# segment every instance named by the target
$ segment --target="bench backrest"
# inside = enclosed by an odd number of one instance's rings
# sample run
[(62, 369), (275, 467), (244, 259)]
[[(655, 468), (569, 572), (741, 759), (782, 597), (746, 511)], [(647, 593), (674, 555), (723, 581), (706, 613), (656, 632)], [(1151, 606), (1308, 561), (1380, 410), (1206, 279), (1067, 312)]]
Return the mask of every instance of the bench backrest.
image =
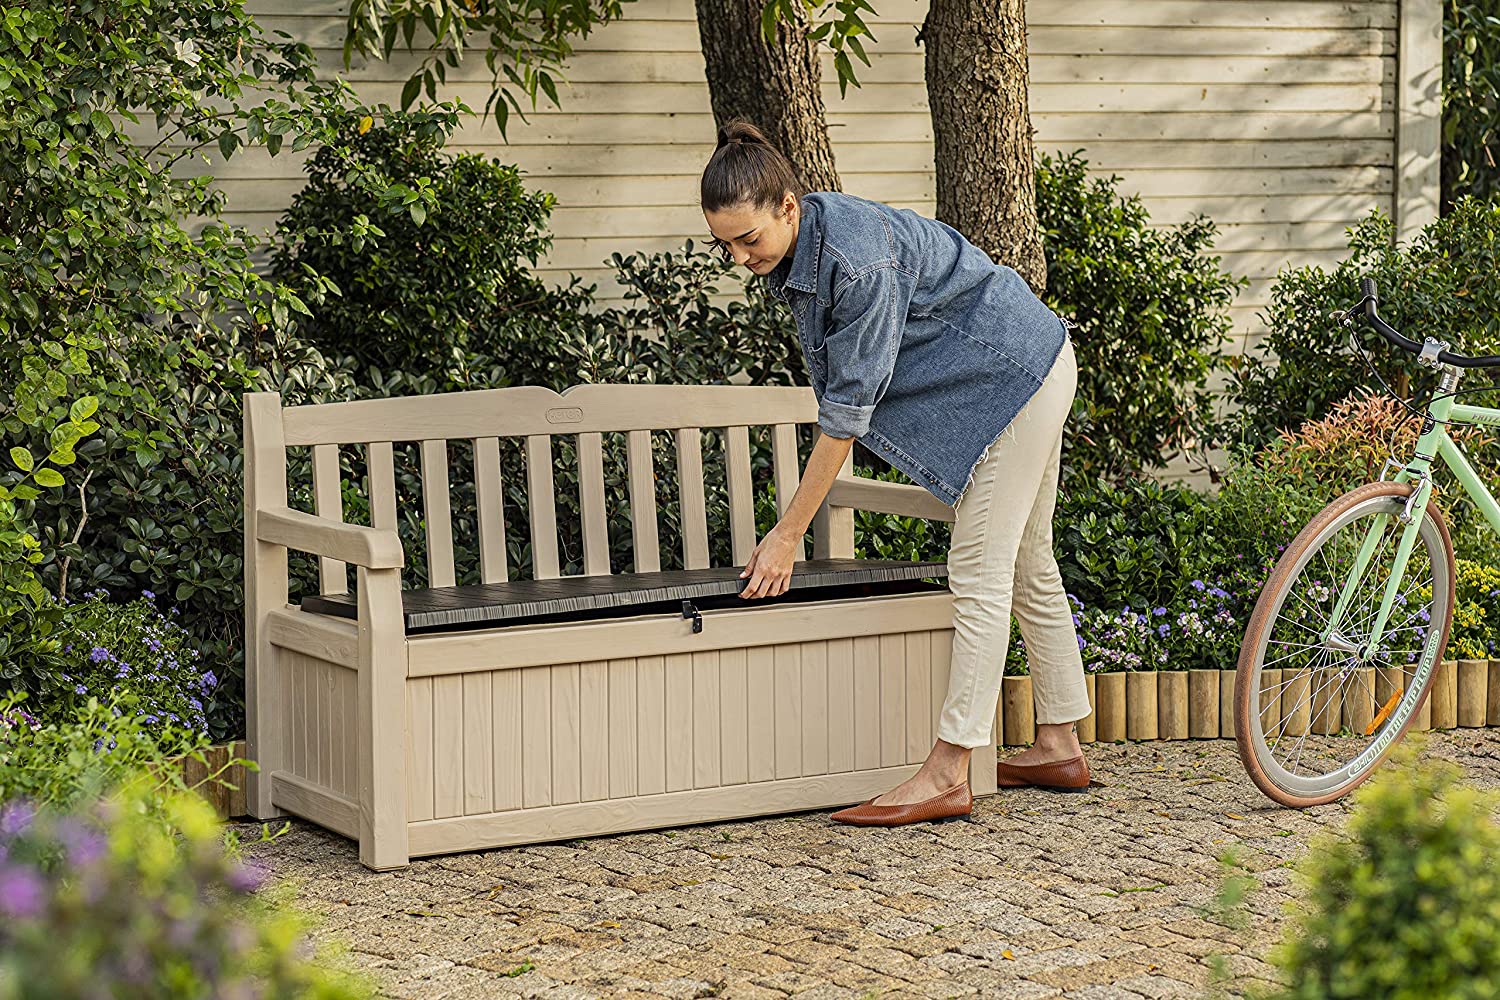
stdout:
[[(582, 384), (560, 392), (532, 386), (286, 407), (276, 393), (246, 393), (246, 506), (255, 509), (286, 506), (286, 448), (311, 447), (314, 504), (317, 515), (342, 521), (339, 448), (354, 446), (366, 448), (371, 526), (395, 529), (398, 523), (394, 444), (412, 442), (419, 445), (429, 586), (455, 584), (448, 442), (472, 441), (480, 576), (483, 582), (508, 581), (500, 439), (522, 438), (535, 578), (560, 576), (551, 437), (576, 435), (585, 574), (609, 574), (603, 433), (625, 433), (634, 565), (640, 573), (660, 570), (652, 431), (672, 431), (676, 452), (684, 568), (708, 568), (709, 552), (700, 430), (723, 427), (732, 556), (742, 566), (756, 543), (749, 426), (770, 426), (778, 514), (787, 508), (800, 480), (796, 425), (817, 422), (817, 401), (810, 387), (712, 385)], [(848, 539), (823, 539), (830, 523), (822, 513), (813, 526), (819, 550), (852, 556), (852, 521), (840, 518), (835, 525)], [(347, 591), (345, 564), (325, 557), (319, 561), (322, 593)], [(280, 477), (252, 474), (256, 464), (281, 468)], [(841, 474), (852, 475), (850, 458)]]

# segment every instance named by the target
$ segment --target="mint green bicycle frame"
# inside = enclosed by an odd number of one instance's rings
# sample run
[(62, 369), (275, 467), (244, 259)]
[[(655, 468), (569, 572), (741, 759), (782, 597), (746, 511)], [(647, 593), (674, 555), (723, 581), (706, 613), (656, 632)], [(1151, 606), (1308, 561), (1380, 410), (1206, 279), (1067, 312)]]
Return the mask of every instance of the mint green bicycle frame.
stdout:
[[(1441, 459), (1453, 472), (1467, 495), (1481, 511), (1493, 530), (1500, 534), (1500, 506), (1447, 432), (1445, 421), (1500, 425), (1500, 409), (1455, 403), (1453, 396), (1442, 396), (1431, 403), (1427, 412), (1437, 422), (1417, 439), (1414, 457), (1391, 478), (1395, 482), (1419, 481), (1403, 515), (1377, 514), (1366, 534), (1321, 640), (1326, 643), (1334, 633), (1390, 517), (1409, 517), (1398, 543), (1394, 564), (1366, 648), (1369, 652), (1377, 649), (1393, 605), (1431, 493), (1430, 469), (1433, 458)], [(1428, 645), (1434, 643), (1442, 631), (1440, 627), (1429, 630)], [(1457, 383), (1450, 367), (1450, 378), (1443, 378), (1443, 384)]]

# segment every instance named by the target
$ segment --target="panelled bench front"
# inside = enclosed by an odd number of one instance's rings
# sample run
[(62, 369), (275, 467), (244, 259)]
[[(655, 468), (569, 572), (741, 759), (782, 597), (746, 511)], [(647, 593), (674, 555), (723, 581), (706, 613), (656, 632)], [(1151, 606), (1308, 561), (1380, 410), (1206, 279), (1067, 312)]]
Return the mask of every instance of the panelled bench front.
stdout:
[[(588, 384), (559, 392), (531, 386), (286, 408), (274, 392), (244, 396), (247, 752), (260, 768), (248, 777), (250, 810), (259, 819), (295, 814), (358, 841), (361, 861), (373, 870), (398, 867), (419, 856), (848, 805), (884, 791), (916, 771), (930, 747), (948, 678), (953, 606), (944, 563), (853, 558), (854, 509), (952, 521), (954, 512), (921, 487), (856, 478), (847, 460), (812, 524), (813, 558), (800, 549), (789, 591), (775, 598), (743, 599), (740, 572), (756, 542), (749, 427), (769, 426), (777, 512), (785, 512), (798, 482), (797, 427), (817, 422), (817, 400), (807, 387)], [(419, 447), (427, 587), (402, 590), (394, 446)], [(499, 444), (515, 437), (523, 450), (533, 578), (509, 580)], [(552, 436), (575, 436), (584, 574), (561, 575), (559, 561)], [(684, 569), (661, 570), (651, 432), (670, 432), (676, 458)], [(610, 573), (603, 439), (624, 434), (634, 572)], [(723, 428), (732, 567), (710, 567), (701, 429)], [(344, 523), (340, 448), (363, 452), (370, 525)], [(456, 585), (453, 531), (457, 516), (475, 519), (480, 584)], [(474, 510), (451, 509), (450, 441), (472, 446)], [(310, 448), (314, 513), (289, 507), (288, 448)], [(289, 604), (288, 549), (318, 556), (320, 593)], [(976, 796), (995, 791), (994, 747), (974, 753), (970, 781)]]

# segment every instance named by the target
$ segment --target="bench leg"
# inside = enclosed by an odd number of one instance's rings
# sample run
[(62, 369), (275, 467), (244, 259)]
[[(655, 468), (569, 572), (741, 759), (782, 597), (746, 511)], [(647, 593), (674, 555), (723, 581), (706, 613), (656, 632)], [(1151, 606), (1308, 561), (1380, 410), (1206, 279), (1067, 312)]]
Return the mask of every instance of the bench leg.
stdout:
[(371, 570), (358, 568), (359, 814), (359, 853), (362, 864), (376, 871), (398, 868), (409, 864), (408, 817), (405, 774), (407, 654), (399, 575), (396, 569)]

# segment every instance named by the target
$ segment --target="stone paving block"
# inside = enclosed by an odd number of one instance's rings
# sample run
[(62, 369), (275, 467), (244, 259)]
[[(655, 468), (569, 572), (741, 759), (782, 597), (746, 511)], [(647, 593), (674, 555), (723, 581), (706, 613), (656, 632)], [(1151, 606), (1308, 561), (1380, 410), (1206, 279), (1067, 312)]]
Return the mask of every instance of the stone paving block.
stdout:
[(1093, 985), (1063, 993), (1064, 1000), (1142, 1000), (1142, 994), (1113, 985)]
[(1066, 990), (1071, 990), (1085, 986), (1110, 984), (1127, 977), (1146, 973), (1149, 967), (1147, 961), (1140, 954), (1100, 960), (1092, 963), (1031, 973), (1028, 978)]
[(1071, 947), (1062, 947), (1034, 952), (1014, 959), (1014, 967), (1021, 976), (1032, 976), (1037, 973), (1097, 963), (1102, 959), (1098, 954)]
[(1168, 998), (1196, 998), (1201, 996), (1203, 990), (1190, 984), (1158, 975), (1139, 975), (1119, 980), (1117, 985), (1136, 992), (1152, 1000), (1168, 1000)]
[(873, 933), (888, 938), (899, 940), (930, 932), (930, 924), (899, 918), (891, 918), (868, 925), (867, 929)]

